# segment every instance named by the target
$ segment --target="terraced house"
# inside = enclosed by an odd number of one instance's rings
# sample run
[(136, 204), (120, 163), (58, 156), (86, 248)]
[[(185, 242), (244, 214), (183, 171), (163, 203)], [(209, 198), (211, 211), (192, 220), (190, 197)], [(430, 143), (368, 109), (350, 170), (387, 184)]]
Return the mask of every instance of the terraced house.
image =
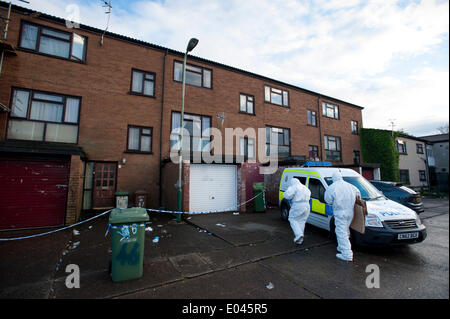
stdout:
[[(130, 192), (132, 203), (135, 190), (145, 190), (148, 194), (147, 207), (175, 208), (177, 167), (170, 159), (170, 149), (179, 139), (182, 67), (184, 53), (117, 34), (104, 31), (85, 25), (69, 29), (63, 19), (13, 5), (7, 38), (1, 42), (2, 60), (0, 83), (0, 229), (54, 226), (75, 223), (83, 210), (114, 206), (114, 194), (118, 189)], [(360, 145), (358, 132), (362, 124), (362, 107), (299, 87), (198, 57), (189, 56), (187, 61), (184, 127), (191, 132), (189, 148), (192, 153), (211, 144), (210, 128), (216, 128), (223, 132), (227, 128), (264, 128), (267, 134), (264, 138), (269, 153), (270, 137), (278, 140), (278, 160), (295, 157), (329, 160), (338, 165), (350, 165), (359, 161)], [(248, 136), (239, 136), (232, 151), (234, 162), (229, 164), (183, 163), (183, 209), (192, 211), (225, 208), (246, 200), (252, 194), (251, 183), (265, 179), (255, 170), (259, 165), (255, 139)], [(5, 16), (9, 4), (0, 1), (0, 15)], [(238, 161), (236, 155), (244, 155), (245, 162)], [(247, 163), (253, 158), (257, 163)]]

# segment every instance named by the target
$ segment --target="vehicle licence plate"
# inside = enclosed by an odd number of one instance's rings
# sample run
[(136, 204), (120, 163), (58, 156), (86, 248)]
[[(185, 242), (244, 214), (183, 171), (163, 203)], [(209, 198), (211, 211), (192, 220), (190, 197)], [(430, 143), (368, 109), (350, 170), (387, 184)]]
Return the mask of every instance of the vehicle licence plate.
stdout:
[(412, 239), (417, 238), (419, 237), (419, 233), (418, 232), (414, 232), (412, 233), (406, 233), (398, 234), (398, 238), (399, 240), (408, 239)]

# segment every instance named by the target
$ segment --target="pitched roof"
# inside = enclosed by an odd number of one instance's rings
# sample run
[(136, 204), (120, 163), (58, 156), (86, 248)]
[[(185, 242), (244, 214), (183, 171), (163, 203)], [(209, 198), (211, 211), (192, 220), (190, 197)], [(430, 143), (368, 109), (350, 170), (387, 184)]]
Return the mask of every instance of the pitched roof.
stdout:
[(428, 142), (433, 143), (440, 142), (449, 141), (449, 133), (443, 133), (445, 134), (440, 134), (424, 136), (420, 137), (422, 139), (427, 141)]

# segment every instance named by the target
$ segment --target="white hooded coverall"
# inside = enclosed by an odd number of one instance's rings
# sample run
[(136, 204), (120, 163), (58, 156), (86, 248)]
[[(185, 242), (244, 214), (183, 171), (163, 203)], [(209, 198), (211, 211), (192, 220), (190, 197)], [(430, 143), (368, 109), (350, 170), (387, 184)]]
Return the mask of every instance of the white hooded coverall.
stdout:
[(311, 193), (309, 189), (300, 182), (297, 178), (293, 178), (290, 183), (290, 185), (284, 193), (284, 198), (292, 201), (288, 219), (295, 236), (293, 241), (300, 244), (303, 240), (305, 224), (310, 212), (310, 206), (309, 202)]
[(340, 172), (335, 172), (332, 176), (333, 183), (328, 188), (325, 193), (325, 201), (333, 206), (333, 210), (335, 226), (335, 231), (338, 244), (337, 250), (342, 254), (335, 255), (339, 258), (350, 261), (353, 261), (353, 253), (351, 249), (351, 244), (349, 239), (350, 235), (350, 231), (349, 228), (353, 218), (355, 201), (357, 196), (360, 196), (360, 192), (356, 187), (349, 183), (344, 181)]

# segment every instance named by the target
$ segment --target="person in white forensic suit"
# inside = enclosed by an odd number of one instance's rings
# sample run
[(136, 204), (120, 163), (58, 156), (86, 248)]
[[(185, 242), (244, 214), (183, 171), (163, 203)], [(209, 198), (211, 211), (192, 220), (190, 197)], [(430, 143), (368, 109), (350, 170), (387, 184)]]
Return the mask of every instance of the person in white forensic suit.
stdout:
[(304, 232), (305, 224), (308, 218), (310, 211), (310, 206), (309, 202), (311, 193), (309, 189), (300, 182), (297, 178), (293, 178), (290, 183), (290, 185), (284, 193), (284, 198), (291, 200), (291, 206), (288, 219), (295, 236), (294, 238), (294, 242), (299, 245), (303, 243), (304, 236)]
[(325, 193), (325, 201), (333, 206), (333, 211), (335, 227), (335, 232), (338, 244), (337, 250), (341, 253), (337, 253), (336, 257), (342, 260), (349, 261), (353, 261), (353, 254), (350, 241), (350, 225), (352, 221), (354, 212), (354, 205), (357, 197), (361, 196), (360, 191), (353, 185), (343, 180), (341, 173), (337, 171), (332, 176), (333, 183), (328, 188)]

